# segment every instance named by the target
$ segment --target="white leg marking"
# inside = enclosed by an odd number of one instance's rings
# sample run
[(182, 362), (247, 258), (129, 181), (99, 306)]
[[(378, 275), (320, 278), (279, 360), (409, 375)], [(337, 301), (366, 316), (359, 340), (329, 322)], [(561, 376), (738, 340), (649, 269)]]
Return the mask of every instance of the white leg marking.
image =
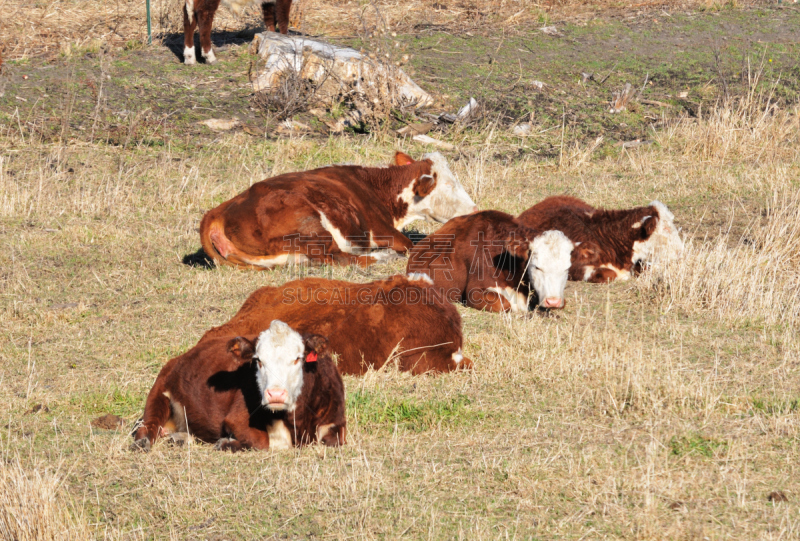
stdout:
[(328, 435), (328, 433), (335, 427), (335, 423), (330, 423), (332, 424), (322, 425), (317, 427), (316, 434), (317, 438), (317, 442), (321, 442), (324, 437)]
[(599, 265), (598, 269), (599, 268), (606, 268), (614, 271), (617, 275), (616, 280), (627, 280), (631, 278), (630, 271), (618, 269), (614, 265), (610, 264)]
[(276, 450), (283, 450), (290, 449), (292, 445), (291, 433), (285, 423), (281, 420), (277, 420), (270, 424), (268, 428), (269, 444), (269, 448)]
[(527, 298), (518, 291), (510, 287), (499, 288), (501, 287), (489, 287), (486, 291), (491, 291), (496, 293), (507, 300), (510, 306), (511, 312), (523, 312), (528, 310)]
[(583, 281), (588, 281), (591, 277), (595, 269), (595, 267), (591, 265), (585, 267), (584, 275), (583, 277)]
[(194, 47), (185, 47), (184, 52), (184, 64), (188, 65), (192, 65), (196, 63), (195, 51)]
[(207, 53), (204, 51), (202, 51), (202, 55), (205, 60), (206, 63), (211, 64), (212, 64), (216, 62), (216, 58), (213, 49), (210, 49)]

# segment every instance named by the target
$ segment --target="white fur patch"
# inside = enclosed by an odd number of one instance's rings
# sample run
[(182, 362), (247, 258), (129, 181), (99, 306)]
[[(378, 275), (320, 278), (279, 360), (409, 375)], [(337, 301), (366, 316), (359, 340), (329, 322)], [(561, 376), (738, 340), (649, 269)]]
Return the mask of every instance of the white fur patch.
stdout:
[(680, 258), (684, 250), (684, 244), (674, 223), (674, 216), (664, 204), (656, 200), (649, 205), (655, 208), (658, 214), (658, 221), (655, 231), (647, 240), (634, 243), (632, 261), (647, 266), (662, 264)]
[(543, 233), (535, 238), (530, 244), (530, 258), (528, 272), (530, 282), (533, 286), (540, 304), (547, 298), (563, 299), (569, 269), (571, 265), (571, 255), (574, 245), (561, 231), (552, 230)]
[(468, 214), (477, 210), (477, 206), (467, 193), (458, 179), (451, 171), (444, 156), (438, 152), (424, 155), (422, 159), (432, 161), (431, 176), (436, 178), (436, 184), (432, 192), (424, 197), (418, 197), (414, 194), (413, 187), (417, 180), (413, 180), (400, 194), (399, 198), (408, 205), (407, 215), (398, 220), (394, 224), (397, 229), (401, 229), (417, 219), (431, 219), (438, 222), (443, 223), (455, 217)]
[(597, 267), (603, 269), (608, 269), (613, 271), (617, 274), (616, 280), (620, 280), (624, 281), (630, 279), (631, 275), (630, 271), (626, 270), (620, 269), (611, 264), (604, 264)]
[[(273, 320), (268, 330), (262, 331), (256, 342), (254, 358), (259, 362), (256, 374), (257, 382), (262, 395), (262, 404), (272, 410), (293, 412), (296, 407), (303, 385), (303, 370), (305, 346), (302, 337), (287, 324), (278, 320)], [(268, 390), (275, 391), (286, 391), (287, 395), (285, 404), (270, 404), (266, 396)]]
[(334, 241), (342, 252), (343, 252), (355, 255), (361, 255), (370, 251), (356, 246), (355, 246), (348, 240), (344, 236), (340, 230), (332, 224), (332, 223), (323, 212), (319, 212), (320, 222), (324, 229), (330, 233)]
[(335, 426), (335, 422), (330, 424), (318, 426), (316, 430), (316, 438), (318, 442), (321, 442), (323, 438), (327, 436)]
[(186, 0), (185, 3), (189, 23), (193, 23), (194, 13), (194, 1), (192, 0)]
[(210, 49), (208, 52), (202, 51), (202, 55), (205, 60), (206, 63), (211, 64), (215, 63), (216, 62), (216, 58), (213, 49)]
[(460, 364), (463, 360), (464, 356), (463, 358), (462, 349), (461, 351), (460, 347), (458, 351), (453, 353), (452, 356), (452, 360), (453, 360), (455, 364)]
[(309, 261), (308, 257), (303, 254), (280, 254), (275, 256), (249, 257), (236, 254), (244, 262), (248, 264), (268, 269), (278, 266), (292, 263), (297, 264), (303, 263)]
[(276, 420), (269, 425), (267, 429), (269, 440), (269, 448), (275, 450), (283, 450), (290, 449), (292, 445), (291, 433), (283, 420)]
[(528, 310), (528, 302), (526, 297), (522, 293), (511, 287), (488, 287), (487, 291), (495, 292), (503, 298), (509, 303), (511, 312), (524, 312)]
[(406, 278), (410, 281), (421, 281), (427, 283), (425, 284), (434, 285), (433, 281), (427, 273), (408, 273)]
[(196, 63), (195, 51), (194, 47), (185, 47), (184, 52), (184, 64), (188, 65), (192, 65)]

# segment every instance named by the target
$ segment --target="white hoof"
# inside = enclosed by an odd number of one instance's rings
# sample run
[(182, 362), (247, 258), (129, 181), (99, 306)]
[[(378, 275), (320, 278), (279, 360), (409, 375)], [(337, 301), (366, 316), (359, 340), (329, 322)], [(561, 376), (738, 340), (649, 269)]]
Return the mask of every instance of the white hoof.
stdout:
[(193, 47), (192, 48), (186, 47), (184, 50), (184, 65), (194, 65), (196, 62), (195, 51)]
[(212, 64), (216, 62), (216, 58), (214, 53), (213, 50), (209, 50), (208, 53), (204, 52), (202, 54), (204, 59), (207, 64)]

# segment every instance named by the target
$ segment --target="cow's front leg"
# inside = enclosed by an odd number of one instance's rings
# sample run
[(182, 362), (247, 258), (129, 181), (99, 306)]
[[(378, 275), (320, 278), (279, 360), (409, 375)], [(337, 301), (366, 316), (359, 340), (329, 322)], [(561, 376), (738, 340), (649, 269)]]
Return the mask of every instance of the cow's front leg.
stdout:
[(266, 29), (270, 31), (275, 32), (276, 26), (276, 8), (275, 3), (271, 2), (265, 2), (261, 4), (263, 18)]
[(197, 19), (192, 2), (191, 8), (188, 4), (185, 4), (183, 9), (184, 21), (184, 42), (185, 46), (184, 51), (184, 63), (187, 65), (192, 65), (196, 63), (196, 58), (194, 44), (194, 35), (197, 24)]
[(217, 61), (212, 48), (211, 37), (211, 33), (214, 16), (220, 0), (215, 2), (211, 2), (207, 9), (197, 12), (201, 49), (201, 53), (204, 59), (207, 64), (212, 64)]
[(246, 419), (228, 417), (223, 423), (223, 432), (229, 436), (228, 438), (221, 438), (216, 444), (214, 449), (221, 450), (228, 450), (233, 452), (248, 448), (259, 449), (269, 449), (269, 436), (266, 431), (251, 427), (247, 423)]

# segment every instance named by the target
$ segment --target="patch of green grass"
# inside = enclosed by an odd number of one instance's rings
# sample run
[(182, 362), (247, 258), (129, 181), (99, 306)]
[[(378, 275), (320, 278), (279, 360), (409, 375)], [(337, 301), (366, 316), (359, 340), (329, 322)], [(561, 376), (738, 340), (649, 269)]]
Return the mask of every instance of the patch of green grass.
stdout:
[(471, 399), (463, 394), (452, 398), (440, 400), (395, 399), (362, 390), (347, 394), (346, 410), (349, 416), (357, 418), (360, 424), (375, 425), (390, 428), (396, 425), (417, 432), (431, 429), (442, 424), (454, 426), (486, 418), (485, 412), (473, 409)]
[(69, 404), (71, 408), (87, 415), (95, 415), (99, 414), (110, 413), (125, 417), (129, 417), (141, 412), (144, 398), (141, 393), (137, 393), (125, 390), (116, 388), (105, 391), (99, 390), (80, 394), (72, 395), (69, 400)]
[(710, 458), (727, 450), (728, 446), (728, 442), (705, 437), (699, 434), (692, 434), (684, 436), (676, 436), (671, 439), (669, 444), (672, 456), (681, 457), (689, 455), (698, 455), (704, 457)]
[(766, 415), (785, 415), (797, 412), (800, 405), (800, 399), (779, 399), (773, 398), (751, 397), (752, 413), (762, 413)]

